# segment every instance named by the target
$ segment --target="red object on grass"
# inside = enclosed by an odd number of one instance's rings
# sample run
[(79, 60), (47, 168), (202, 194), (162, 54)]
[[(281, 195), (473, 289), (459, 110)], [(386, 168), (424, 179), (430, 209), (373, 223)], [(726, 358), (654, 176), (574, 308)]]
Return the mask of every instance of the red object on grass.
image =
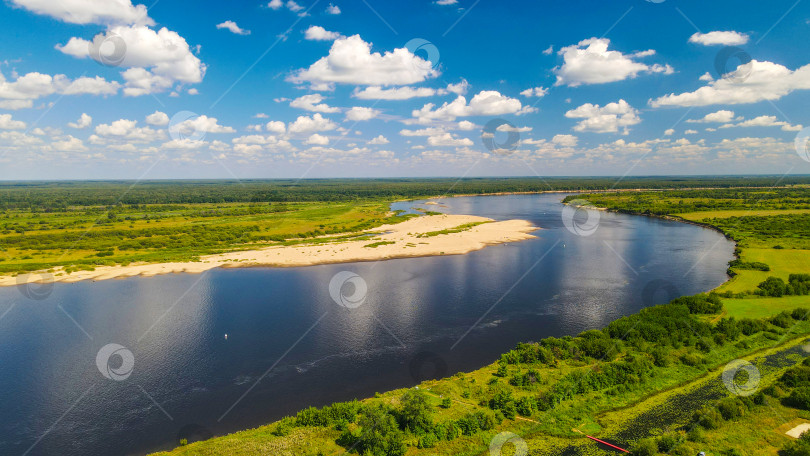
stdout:
[(625, 453), (629, 453), (629, 451), (609, 443), (588, 435), (585, 436), (590, 439), (608, 446), (612, 448), (616, 449)]

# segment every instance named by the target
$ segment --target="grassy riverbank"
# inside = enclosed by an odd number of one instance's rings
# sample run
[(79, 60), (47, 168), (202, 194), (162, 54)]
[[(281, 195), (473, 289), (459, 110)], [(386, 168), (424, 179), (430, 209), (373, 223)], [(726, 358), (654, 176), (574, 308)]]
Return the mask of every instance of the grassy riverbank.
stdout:
[[(784, 432), (810, 417), (810, 401), (799, 400), (810, 391), (810, 368), (795, 367), (806, 355), (806, 340), (810, 332), (810, 298), (790, 275), (807, 273), (807, 232), (799, 225), (806, 204), (810, 204), (808, 189), (778, 189), (774, 190), (703, 190), (645, 193), (588, 194), (576, 196), (603, 208), (650, 215), (674, 216), (714, 226), (738, 241), (740, 260), (729, 268), (735, 278), (712, 294), (683, 298), (619, 319), (601, 330), (587, 331), (575, 337), (547, 338), (535, 343), (522, 344), (495, 363), (475, 371), (424, 382), (418, 387), (387, 392), (361, 401), (308, 410), (275, 423), (231, 435), (185, 445), (163, 455), (318, 455), (355, 453), (377, 455), (485, 455), (507, 439), (500, 455), (606, 454), (606, 450), (583, 436), (587, 434), (630, 448), (637, 455), (671, 454), (687, 456), (704, 450), (709, 455), (775, 454), (779, 448), (798, 445)], [(734, 361), (745, 360), (755, 366), (759, 379), (750, 397), (732, 393), (749, 384), (749, 371), (732, 371), (731, 384), (721, 379)], [(793, 295), (767, 296), (774, 288), (759, 286), (770, 277), (781, 278)]]
[[(321, 236), (330, 235), (337, 241), (363, 230), (401, 221), (406, 218), (388, 213), (390, 201), (445, 195), (464, 195), (553, 191), (602, 191), (615, 187), (628, 191), (640, 188), (720, 187), (732, 191), (738, 187), (761, 187), (771, 185), (767, 177), (678, 177), (674, 178), (628, 178), (618, 184), (610, 178), (551, 178), (543, 180), (524, 178), (454, 179), (337, 179), (294, 181), (278, 180), (217, 181), (67, 182), (24, 182), (0, 183), (0, 276), (61, 267), (66, 271), (89, 270), (99, 266), (126, 265), (134, 262), (157, 263), (197, 261), (203, 255), (254, 249), (270, 245), (322, 241)], [(783, 185), (809, 185), (810, 177), (792, 177), (783, 181)], [(810, 210), (810, 202), (799, 206)]]

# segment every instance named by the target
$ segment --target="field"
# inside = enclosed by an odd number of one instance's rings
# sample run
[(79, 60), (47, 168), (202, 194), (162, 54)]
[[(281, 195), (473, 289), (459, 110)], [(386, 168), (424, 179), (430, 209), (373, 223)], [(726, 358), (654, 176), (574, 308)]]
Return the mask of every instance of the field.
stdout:
[(69, 207), (62, 211), (45, 212), (8, 209), (0, 223), (0, 273), (11, 273), (63, 266), (69, 270), (135, 262), (192, 261), (200, 255), (247, 249), (328, 235), (346, 234), (405, 219), (388, 213), (387, 203), (370, 201), (357, 203), (300, 202), (294, 203), (245, 203), (147, 204), (120, 205), (113, 208), (95, 206)]
[[(394, 200), (446, 195), (573, 190), (604, 190), (616, 184), (610, 178), (551, 178), (543, 180), (523, 178), (455, 179), (343, 179), (292, 181), (287, 180), (197, 181), (12, 182), (0, 184), (0, 274), (9, 275), (61, 267), (68, 272), (118, 264), (196, 261), (201, 255), (251, 249), (274, 244), (312, 241), (326, 235), (339, 239), (361, 230), (404, 219), (388, 213), (388, 205)], [(768, 185), (768, 178), (630, 178), (620, 183), (618, 188), (677, 188), (685, 186), (728, 187), (755, 187)], [(810, 178), (789, 178), (785, 183), (808, 184)]]

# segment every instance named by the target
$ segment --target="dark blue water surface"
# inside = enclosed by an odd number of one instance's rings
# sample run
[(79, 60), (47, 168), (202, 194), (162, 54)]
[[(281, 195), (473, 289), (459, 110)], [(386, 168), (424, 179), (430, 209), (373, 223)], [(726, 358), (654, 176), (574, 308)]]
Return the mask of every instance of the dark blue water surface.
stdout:
[[(726, 264), (732, 257), (733, 245), (717, 232), (691, 225), (628, 215), (601, 213), (597, 230), (590, 236), (578, 236), (564, 227), (560, 194), (447, 198), (440, 205), (421, 206), (431, 210), (504, 219), (524, 218), (543, 228), (534, 240), (491, 247), (465, 255), (293, 268), (220, 269), (197, 275), (185, 274), (56, 285), (44, 300), (29, 299), (17, 288), (0, 288), (0, 455), (98, 455), (141, 454), (175, 446), (181, 436), (192, 440), (210, 433), (218, 435), (270, 422), (305, 407), (370, 396), (375, 392), (413, 385), (421, 378), (475, 369), (489, 363), (518, 342), (578, 333), (672, 298), (671, 293), (690, 294), (711, 289), (726, 280)], [(357, 274), (368, 284), (367, 300), (357, 309), (340, 308), (329, 295), (329, 282), (336, 273), (346, 270)], [(98, 350), (110, 343), (123, 345), (134, 356), (134, 370), (123, 380), (106, 379), (97, 365)], [(105, 366), (117, 369), (124, 357), (113, 355)], [(416, 203), (395, 203), (394, 209), (410, 209)]]

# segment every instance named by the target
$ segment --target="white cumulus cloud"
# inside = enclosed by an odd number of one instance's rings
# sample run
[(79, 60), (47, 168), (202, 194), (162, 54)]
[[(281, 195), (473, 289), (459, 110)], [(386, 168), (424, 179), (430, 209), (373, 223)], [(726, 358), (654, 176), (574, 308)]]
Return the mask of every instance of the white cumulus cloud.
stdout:
[(548, 93), (548, 89), (543, 87), (533, 87), (535, 88), (530, 88), (520, 92), (520, 95), (527, 97), (537, 97), (539, 98), (544, 96)]
[(382, 135), (379, 135), (368, 142), (368, 144), (373, 145), (382, 145), (387, 144), (390, 142), (387, 138)]
[(312, 117), (304, 116), (299, 116), (294, 122), (290, 123), (288, 129), (290, 133), (310, 133), (314, 132), (334, 130), (337, 126), (334, 122), (323, 117), (320, 113), (315, 113)]
[(157, 126), (164, 126), (169, 124), (170, 120), (167, 114), (159, 111), (155, 111), (155, 112), (151, 114), (146, 116), (146, 123), (150, 125)]
[(435, 105), (431, 103), (424, 105), (421, 109), (412, 111), (413, 116), (423, 123), (435, 120), (454, 120), (458, 117), (475, 116), (490, 116), (508, 114), (523, 114), (536, 111), (532, 108), (525, 106), (517, 99), (502, 95), (497, 91), (481, 91), (472, 98), (468, 105), (465, 96), (459, 96), (453, 101), (449, 103), (445, 102), (442, 106), (434, 109)]
[(305, 142), (305, 144), (310, 145), (319, 145), (324, 146), (329, 144), (329, 138), (325, 136), (316, 133), (311, 135)]
[(53, 76), (36, 72), (32, 72), (18, 77), (15, 81), (8, 81), (0, 72), (0, 109), (7, 109), (12, 110), (33, 107), (33, 100), (56, 93), (67, 95), (79, 95), (86, 94), (107, 96), (117, 93), (121, 85), (116, 82), (110, 82), (100, 77), (82, 77), (72, 81), (64, 75), (59, 74)]
[(371, 44), (366, 42), (358, 35), (334, 40), (328, 55), (318, 60), (306, 69), (299, 69), (289, 76), (288, 80), (296, 84), (310, 83), (314, 87), (325, 87), (335, 83), (376, 86), (395, 85), (406, 85), (421, 82), (429, 78), (436, 77), (439, 73), (430, 63), (415, 55), (403, 47), (381, 54), (377, 52), (371, 52)]
[(427, 139), (427, 143), (431, 146), (472, 146), (474, 143), (468, 138), (459, 138), (455, 137), (449, 133), (445, 132), (434, 136), (429, 136)]
[(557, 134), (552, 139), (552, 143), (565, 147), (575, 147), (578, 142), (578, 137), (573, 135), (565, 134)]
[(340, 108), (332, 107), (324, 103), (322, 103), (325, 98), (321, 95), (316, 93), (317, 94), (312, 94), (304, 95), (295, 99), (290, 102), (291, 107), (314, 112), (331, 113), (338, 112)]
[(25, 122), (13, 120), (11, 114), (0, 114), (0, 129), (11, 130), (24, 129), (26, 126)]
[(802, 129), (802, 125), (793, 125), (788, 122), (778, 120), (776, 116), (771, 116), (763, 115), (752, 119), (744, 120), (738, 123), (721, 125), (719, 128), (751, 127), (780, 127), (784, 131), (799, 131)]
[(319, 41), (332, 41), (337, 39), (341, 37), (340, 33), (336, 32), (328, 31), (322, 27), (316, 25), (312, 25), (304, 32), (306, 40)]
[(130, 0), (10, 0), (15, 4), (37, 14), (50, 16), (65, 22), (75, 24), (128, 24), (153, 25), (154, 21), (148, 17), (146, 5), (133, 5)]
[(252, 31), (240, 28), (235, 22), (230, 20), (226, 20), (225, 22), (215, 25), (217, 29), (226, 29), (230, 31), (235, 34), (242, 35), (249, 35)]
[(574, 128), (575, 131), (586, 132), (608, 133), (617, 132), (622, 128), (625, 135), (629, 133), (628, 127), (641, 122), (637, 110), (621, 98), (618, 102), (610, 103), (602, 107), (595, 104), (587, 103), (565, 113), (567, 118), (582, 119)]
[(367, 107), (352, 107), (346, 114), (346, 119), (350, 121), (365, 121), (373, 119), (379, 115), (380, 111)]
[(666, 95), (649, 101), (651, 107), (672, 106), (704, 106), (720, 104), (745, 104), (768, 100), (776, 100), (794, 91), (810, 89), (810, 63), (793, 71), (779, 64), (766, 61), (751, 60), (749, 63), (740, 65), (732, 72), (720, 79), (711, 81), (706, 85), (692, 92)]
[(90, 49), (99, 49), (100, 55), (108, 48), (116, 48), (116, 52), (120, 53), (120, 61), (117, 66), (128, 69), (121, 73), (126, 82), (124, 94), (130, 96), (138, 96), (168, 90), (175, 82), (188, 83), (198, 83), (202, 81), (206, 67), (192, 51), (185, 39), (177, 33), (164, 27), (157, 31), (144, 26), (113, 26), (105, 32), (97, 35), (90, 41), (76, 37), (71, 38), (66, 44), (55, 46), (59, 51), (77, 58), (104, 58), (90, 55)]
[(651, 56), (656, 52), (651, 50), (630, 54), (624, 54), (618, 51), (607, 50), (611, 40), (604, 38), (591, 38), (570, 46), (564, 47), (557, 53), (564, 58), (564, 63), (553, 70), (557, 77), (556, 85), (578, 86), (585, 84), (599, 84), (620, 81), (631, 78), (635, 78), (639, 73), (657, 73), (670, 74), (674, 72), (671, 66), (658, 64), (648, 65), (633, 59)]
[(89, 127), (92, 123), (92, 117), (85, 113), (82, 113), (78, 120), (75, 122), (69, 122), (67, 125), (72, 128), (77, 129), (83, 129)]
[(706, 46), (719, 45), (733, 46), (746, 44), (749, 39), (748, 35), (734, 31), (713, 31), (705, 34), (699, 32), (694, 34), (689, 38), (689, 42)]
[(279, 134), (282, 134), (286, 132), (286, 127), (283, 121), (270, 121), (266, 123), (265, 127), (267, 131)]

